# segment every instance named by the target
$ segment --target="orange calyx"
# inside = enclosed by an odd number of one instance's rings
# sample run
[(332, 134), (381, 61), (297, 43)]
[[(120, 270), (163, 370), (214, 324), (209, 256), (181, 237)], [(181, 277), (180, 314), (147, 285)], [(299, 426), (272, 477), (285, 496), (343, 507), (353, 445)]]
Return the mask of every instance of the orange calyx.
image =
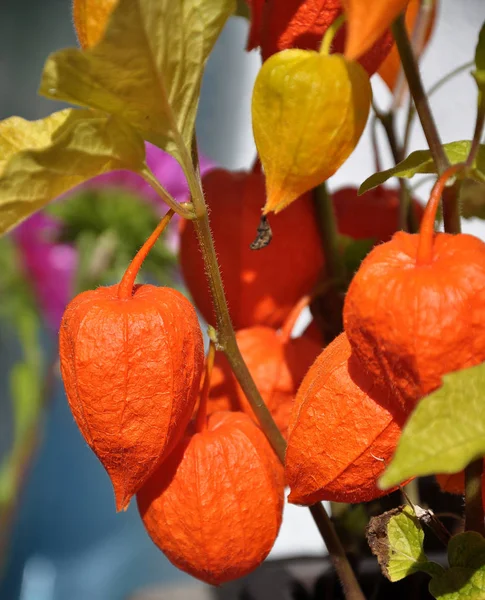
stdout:
[(464, 168), (465, 165), (460, 163), (449, 167), (442, 173), (434, 185), (432, 189), (428, 203), (425, 210), (420, 229), (416, 261), (416, 265), (428, 264), (431, 262), (433, 254), (434, 226), (437, 211), (443, 191), (451, 177)]
[(131, 298), (133, 291), (136, 278), (141, 267), (144, 261), (155, 244), (158, 238), (162, 233), (171, 219), (174, 213), (174, 209), (170, 209), (160, 222), (156, 228), (135, 256), (126, 271), (118, 287), (118, 298), (121, 300), (127, 300)]

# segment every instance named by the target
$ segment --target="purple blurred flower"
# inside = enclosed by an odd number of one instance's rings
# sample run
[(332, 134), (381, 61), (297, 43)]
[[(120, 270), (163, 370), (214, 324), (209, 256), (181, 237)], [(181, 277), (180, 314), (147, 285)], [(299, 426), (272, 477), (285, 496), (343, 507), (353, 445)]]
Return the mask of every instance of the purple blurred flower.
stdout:
[[(59, 229), (59, 222), (44, 213), (36, 213), (20, 225), (12, 234), (18, 246), (25, 271), (31, 281), (41, 309), (46, 319), (46, 323), (52, 330), (57, 330), (64, 310), (73, 293), (73, 283), (77, 260), (76, 250), (71, 245), (55, 243), (54, 239)], [(188, 195), (188, 188), (182, 169), (175, 159), (153, 145), (146, 142), (147, 162), (156, 177), (173, 197), (179, 201), (185, 201)], [(158, 195), (142, 177), (130, 171), (115, 171), (92, 179), (81, 187), (110, 188), (121, 188), (135, 193), (160, 208), (160, 213), (167, 209)], [(178, 242), (177, 227), (172, 225), (168, 243), (176, 251)], [(200, 162), (202, 175), (215, 167), (214, 163), (201, 156)]]

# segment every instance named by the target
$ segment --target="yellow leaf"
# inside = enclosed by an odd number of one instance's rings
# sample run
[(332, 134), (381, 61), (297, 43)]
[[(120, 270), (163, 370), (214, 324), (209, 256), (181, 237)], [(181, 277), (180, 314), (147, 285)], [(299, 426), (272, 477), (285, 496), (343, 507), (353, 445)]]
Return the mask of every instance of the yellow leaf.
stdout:
[(0, 205), (0, 234), (4, 233), (60, 195), (83, 182), (105, 172), (121, 169), (141, 170), (145, 165), (145, 147), (142, 139), (130, 126), (119, 119), (98, 111), (66, 109), (41, 120), (30, 122), (15, 116), (0, 122)]
[(355, 60), (364, 54), (381, 36), (390, 26), (399, 14), (405, 10), (409, 0), (342, 0), (343, 5), (347, 15), (348, 26), (345, 49), (344, 53), (347, 59)]
[(69, 49), (59, 51), (49, 57), (44, 69), (40, 93), (48, 97), (102, 110), (120, 116), (135, 127), (145, 139), (170, 152), (177, 158), (191, 147), (202, 74), (205, 63), (225, 22), (235, 7), (235, 0), (119, 0), (109, 20), (105, 35), (97, 45), (87, 50)]
[(73, 0), (73, 19), (77, 35), (80, 43), (83, 48), (88, 48), (94, 46), (102, 37), (105, 31), (108, 19), (112, 12), (118, 0)]
[(267, 180), (267, 202), (263, 213), (278, 212), (302, 194), (320, 184), (337, 171), (355, 148), (367, 121), (372, 94), (368, 76), (360, 64), (347, 61), (341, 54), (324, 55), (311, 51), (292, 49), (275, 54), (264, 63), (255, 82), (252, 101), (252, 116), (254, 137)]

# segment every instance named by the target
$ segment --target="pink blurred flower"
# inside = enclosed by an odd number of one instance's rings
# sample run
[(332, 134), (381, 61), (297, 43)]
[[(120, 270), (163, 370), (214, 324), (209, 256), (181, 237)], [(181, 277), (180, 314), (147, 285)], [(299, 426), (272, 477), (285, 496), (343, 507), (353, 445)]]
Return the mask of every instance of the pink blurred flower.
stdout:
[[(42, 213), (36, 213), (20, 225), (13, 233), (14, 238), (19, 249), (24, 269), (32, 284), (41, 309), (45, 317), (47, 326), (56, 331), (65, 308), (73, 293), (74, 276), (77, 263), (76, 249), (67, 244), (59, 244), (54, 241), (60, 225), (54, 218)], [(179, 201), (187, 200), (188, 188), (182, 169), (175, 159), (153, 145), (146, 142), (147, 162), (156, 177), (173, 197)], [(105, 174), (92, 179), (81, 187), (101, 187), (120, 188), (131, 191), (160, 208), (160, 213), (167, 209), (151, 186), (140, 176), (133, 172), (120, 170)], [(214, 163), (201, 156), (200, 163), (202, 175), (215, 167)], [(174, 225), (170, 231), (169, 244), (175, 251), (177, 247), (177, 229)]]

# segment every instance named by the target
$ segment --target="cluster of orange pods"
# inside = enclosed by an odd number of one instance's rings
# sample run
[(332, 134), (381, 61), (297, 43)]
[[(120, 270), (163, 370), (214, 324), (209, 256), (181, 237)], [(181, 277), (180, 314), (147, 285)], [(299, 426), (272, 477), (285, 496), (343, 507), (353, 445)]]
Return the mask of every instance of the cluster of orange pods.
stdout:
[[(284, 470), (264, 435), (222, 352), (217, 354), (213, 371), (204, 368), (203, 340), (195, 309), (180, 293), (172, 289), (134, 283), (140, 266), (164, 226), (163, 221), (134, 259), (120, 284), (83, 293), (73, 300), (65, 312), (60, 331), (61, 370), (70, 406), (82, 433), (107, 470), (114, 487), (118, 511), (125, 508), (136, 493), (141, 517), (152, 539), (176, 566), (214, 585), (247, 574), (262, 562), (273, 546), (281, 523), (285, 483), (290, 487), (289, 502), (309, 505), (321, 500), (361, 503), (383, 494), (376, 482), (393, 454), (403, 424), (418, 400), (439, 386), (443, 374), (485, 361), (485, 244), (472, 236), (433, 233), (438, 190), (426, 210), (419, 234), (395, 233), (399, 208), (395, 192), (382, 188), (357, 200), (352, 188), (335, 194), (334, 201), (340, 231), (379, 242), (363, 262), (349, 287), (344, 306), (345, 331), (324, 349), (313, 324), (299, 337), (291, 337), (296, 319), (326, 269), (310, 193), (272, 219), (273, 242), (261, 251), (250, 250), (265, 198), (265, 182), (262, 173), (214, 171), (205, 177), (203, 184), (212, 219), (212, 232), (240, 351), (263, 398), (288, 443)], [(192, 222), (181, 222), (180, 261), (185, 280), (201, 313), (211, 323), (214, 317)], [(374, 228), (362, 218), (370, 205), (379, 216)], [(347, 197), (352, 198), (352, 211), (344, 210)]]
[[(140, 513), (150, 536), (176, 566), (209, 583), (217, 584), (244, 575), (258, 566), (271, 550), (281, 524), (285, 479), (283, 468), (257, 424), (256, 419), (223, 354), (218, 352), (209, 382), (204, 379), (203, 337), (194, 308), (177, 290), (134, 284), (138, 269), (163, 228), (163, 221), (136, 256), (119, 285), (82, 293), (67, 308), (60, 329), (61, 370), (70, 406), (82, 433), (107, 470), (114, 487), (118, 511), (126, 508), (136, 493)], [(283, 435), (287, 436), (295, 395), (308, 369), (323, 346), (312, 326), (298, 338), (291, 337), (295, 321), (324, 270), (325, 263), (310, 193), (271, 220), (274, 239), (263, 251), (250, 250), (265, 199), (265, 182), (262, 173), (215, 171), (206, 175), (203, 184), (232, 319), (237, 330), (238, 345), (257, 386)], [(181, 222), (180, 257), (182, 271), (197, 306), (208, 322), (213, 322), (212, 306), (192, 222)], [(389, 206), (388, 230), (375, 233), (388, 239), (397, 220), (398, 204), (394, 193), (369, 194), (368, 203), (380, 202), (382, 208)], [(350, 233), (358, 216), (343, 209), (339, 218), (340, 228)], [(207, 419), (197, 419), (199, 399), (207, 397)]]
[[(402, 426), (419, 400), (439, 387), (445, 374), (481, 363), (485, 358), (485, 243), (471, 235), (434, 233), (434, 220), (445, 179), (440, 179), (433, 190), (418, 234), (396, 233), (391, 240), (375, 247), (362, 263), (347, 292), (344, 308), (344, 332), (324, 350), (307, 374), (298, 392), (289, 427), (286, 461), (286, 477), (291, 489), (290, 501), (307, 505), (325, 499), (347, 502), (368, 501), (384, 493), (377, 487), (377, 481), (394, 453)], [(447, 486), (450, 491), (458, 491), (454, 480)]]

